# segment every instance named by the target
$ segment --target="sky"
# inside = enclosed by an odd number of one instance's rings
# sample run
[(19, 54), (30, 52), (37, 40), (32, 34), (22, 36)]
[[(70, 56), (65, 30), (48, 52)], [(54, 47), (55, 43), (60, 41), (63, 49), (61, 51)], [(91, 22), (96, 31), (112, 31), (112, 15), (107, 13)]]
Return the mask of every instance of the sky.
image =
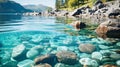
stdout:
[(40, 4), (45, 5), (50, 7), (55, 8), (55, 0), (12, 0), (14, 1), (21, 4), (22, 5), (32, 4), (36, 5)]

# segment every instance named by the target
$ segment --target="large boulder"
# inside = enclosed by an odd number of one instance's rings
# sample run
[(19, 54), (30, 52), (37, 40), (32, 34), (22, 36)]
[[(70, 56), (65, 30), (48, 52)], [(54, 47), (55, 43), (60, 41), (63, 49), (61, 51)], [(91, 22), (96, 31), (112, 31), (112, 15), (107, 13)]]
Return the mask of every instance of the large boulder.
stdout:
[(119, 28), (120, 24), (119, 22), (114, 22), (108, 21), (110, 22), (104, 22), (99, 25), (96, 30), (96, 32), (99, 36), (104, 38), (108, 37), (113, 38), (120, 38), (120, 26)]
[(85, 28), (86, 26), (85, 22), (76, 21), (70, 24), (74, 27), (75, 27), (75, 29), (79, 30)]
[(61, 52), (57, 52), (56, 55), (58, 59), (59, 62), (62, 63), (70, 65), (73, 65), (77, 63), (77, 56), (74, 52), (68, 51), (59, 51)]
[(34, 47), (29, 50), (26, 55), (27, 58), (32, 59), (36, 58), (43, 50), (43, 46), (38, 45)]
[(34, 59), (35, 66), (36, 65), (38, 65), (42, 63), (44, 64), (45, 63), (51, 64), (49, 65), (54, 66), (58, 61), (57, 62), (57, 57), (53, 54), (48, 54), (46, 55), (40, 56)]
[(71, 16), (76, 16), (82, 14), (82, 10), (80, 9), (76, 9), (75, 11), (71, 13)]
[(26, 54), (27, 50), (25, 46), (22, 44), (21, 45), (17, 45), (17, 46), (13, 48), (12, 55), (12, 59), (17, 61), (21, 61), (25, 59), (26, 59)]
[(105, 6), (101, 0), (97, 0), (94, 5), (97, 9), (100, 9), (105, 7)]
[(92, 53), (95, 49), (95, 46), (91, 44), (80, 44), (79, 46), (79, 50), (82, 52), (88, 53)]
[(112, 11), (108, 16), (110, 19), (120, 19), (120, 9), (116, 9)]
[(34, 65), (34, 61), (27, 59), (25, 60), (24, 60), (18, 63), (17, 66), (20, 67), (32, 67)]

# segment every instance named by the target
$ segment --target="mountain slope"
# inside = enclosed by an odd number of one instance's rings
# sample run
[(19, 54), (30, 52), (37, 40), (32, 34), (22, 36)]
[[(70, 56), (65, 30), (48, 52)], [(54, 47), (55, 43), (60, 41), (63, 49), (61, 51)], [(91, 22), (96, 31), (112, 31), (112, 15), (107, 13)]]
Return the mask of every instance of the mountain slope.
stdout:
[(5, 2), (1, 1), (3, 2), (0, 1), (0, 13), (21, 13), (26, 12), (30, 12), (32, 11), (24, 8), (24, 7), (17, 3), (13, 1), (3, 1)]
[(24, 5), (24, 8), (32, 10), (38, 12), (44, 11), (49, 9), (53, 9), (50, 7), (46, 6), (39, 4), (41, 5)]

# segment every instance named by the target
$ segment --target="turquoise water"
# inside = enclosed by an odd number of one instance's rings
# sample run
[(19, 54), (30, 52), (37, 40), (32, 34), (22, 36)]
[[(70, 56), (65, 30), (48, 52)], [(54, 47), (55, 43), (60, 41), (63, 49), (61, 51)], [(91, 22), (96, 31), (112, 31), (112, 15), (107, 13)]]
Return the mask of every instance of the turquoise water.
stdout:
[[(27, 47), (25, 48), (29, 50), (32, 48), (38, 45), (40, 45), (44, 47), (44, 51), (41, 54), (43, 55), (52, 53), (56, 53), (57, 51), (64, 50), (69, 50), (74, 52), (77, 54), (78, 58), (82, 58), (81, 57), (84, 52), (80, 52), (78, 48), (79, 44), (92, 44), (96, 47), (95, 51), (106, 50), (111, 50), (115, 49), (118, 50), (120, 46), (119, 44), (120, 40), (119, 39), (111, 38), (109, 40), (109, 38), (105, 40), (101, 38), (97, 37), (98, 36), (94, 33), (94, 29), (89, 29), (89, 27), (81, 30), (80, 31), (76, 31), (73, 27), (68, 24), (67, 25), (65, 20), (68, 18), (63, 17), (62, 19), (57, 17), (50, 17), (34, 16), (30, 16), (12, 15), (0, 15), (0, 65), (5, 65), (11, 61), (11, 57), (13, 48), (17, 46), (18, 45), (23, 44)], [(91, 55), (86, 53), (88, 57)], [(58, 48), (58, 47), (62, 47), (63, 48)], [(101, 46), (102, 44), (102, 48)], [(15, 63), (14, 65), (16, 65)]]

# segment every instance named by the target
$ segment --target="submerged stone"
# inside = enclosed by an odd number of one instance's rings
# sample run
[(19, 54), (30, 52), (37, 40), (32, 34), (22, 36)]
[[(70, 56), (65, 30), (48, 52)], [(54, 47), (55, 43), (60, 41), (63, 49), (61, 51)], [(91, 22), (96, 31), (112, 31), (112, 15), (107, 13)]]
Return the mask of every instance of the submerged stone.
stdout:
[(52, 66), (46, 63), (44, 64), (40, 64), (33, 66), (36, 67), (52, 67)]
[(111, 64), (107, 64), (103, 65), (103, 67), (119, 67), (117, 65)]
[(26, 35), (22, 35), (20, 38), (21, 41), (29, 41), (33, 38), (30, 36)]
[(120, 46), (120, 42), (119, 42), (115, 45)]
[(88, 53), (92, 53), (95, 49), (96, 47), (94, 45), (90, 44), (80, 44), (79, 46), (79, 50), (82, 52)]
[(17, 62), (15, 61), (8, 61), (8, 62), (0, 66), (1, 67), (17, 67)]
[(66, 51), (68, 50), (68, 47), (64, 46), (58, 46), (57, 49), (57, 51), (63, 51), (61, 50)]
[(120, 60), (116, 61), (116, 63), (119, 67), (120, 65)]
[(95, 60), (93, 60), (89, 58), (82, 58), (78, 61), (83, 65), (83, 67), (87, 66), (90, 67), (88, 66), (94, 67), (98, 67), (99, 65), (97, 61)]
[(98, 45), (100, 49), (109, 49), (111, 47), (103, 45)]
[(82, 67), (82, 65), (78, 63), (78, 64), (73, 65), (69, 65), (61, 63), (58, 63), (54, 66), (57, 67)]
[(25, 59), (26, 59), (26, 52), (27, 52), (26, 48), (22, 43), (21, 45), (17, 45), (17, 46), (13, 48), (12, 54), (12, 58), (17, 61), (21, 61)]
[(84, 53), (80, 53), (79, 57), (80, 55), (80, 58), (90, 58), (91, 56), (91, 54)]
[(61, 52), (57, 52), (56, 55), (58, 59), (59, 62), (62, 63), (70, 65), (73, 65), (77, 63), (77, 59), (78, 59), (76, 54), (74, 52), (68, 51), (59, 51)]
[(11, 52), (4, 51), (3, 54), (0, 54), (0, 64), (3, 64), (9, 61), (11, 57), (10, 53), (11, 55)]
[(33, 59), (40, 54), (39, 53), (37, 50), (29, 50), (26, 55), (28, 57), (26, 58)]
[(32, 67), (34, 63), (34, 61), (27, 59), (23, 61), (22, 61), (17, 64), (18, 67)]
[(57, 57), (53, 54), (49, 54), (41, 56), (40, 56), (34, 59), (35, 66), (36, 65), (44, 63), (47, 63), (51, 65), (52, 66), (54, 66), (58, 61), (57, 62)]
[(102, 54), (99, 52), (93, 52), (92, 54), (92, 58), (95, 59), (101, 60), (102, 58)]
[(111, 54), (110, 56), (111, 58), (116, 60), (120, 59), (120, 54), (114, 53), (116, 54)]

